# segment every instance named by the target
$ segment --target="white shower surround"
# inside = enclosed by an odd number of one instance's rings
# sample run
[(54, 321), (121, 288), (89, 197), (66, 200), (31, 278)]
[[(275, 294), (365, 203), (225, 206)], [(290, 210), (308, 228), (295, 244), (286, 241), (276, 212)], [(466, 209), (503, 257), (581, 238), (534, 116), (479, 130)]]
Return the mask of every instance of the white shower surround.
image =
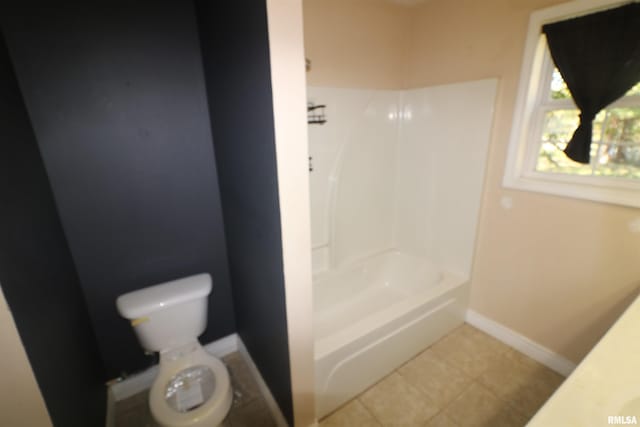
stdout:
[(467, 304), (469, 283), (497, 83), (493, 79), (400, 91), (388, 91), (308, 87), (309, 102), (326, 105), (327, 124), (309, 127), (309, 148), (314, 170), (311, 174), (311, 200), (314, 283), (314, 307), (317, 416), (325, 415), (378, 380), (462, 322)]

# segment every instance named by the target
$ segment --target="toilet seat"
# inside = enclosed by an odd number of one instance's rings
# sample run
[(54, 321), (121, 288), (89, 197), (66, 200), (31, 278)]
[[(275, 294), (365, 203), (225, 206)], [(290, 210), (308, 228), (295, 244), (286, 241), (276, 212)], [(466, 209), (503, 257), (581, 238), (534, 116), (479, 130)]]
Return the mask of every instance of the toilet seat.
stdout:
[[(179, 348), (161, 352), (160, 355), (159, 372), (151, 388), (149, 400), (152, 415), (159, 424), (166, 427), (211, 427), (216, 426), (222, 422), (229, 411), (232, 401), (232, 393), (228, 371), (223, 363), (218, 359), (205, 351), (198, 342), (193, 342)], [(196, 366), (204, 366), (210, 369), (215, 378), (215, 389), (209, 399), (194, 409), (184, 412), (180, 412), (169, 405), (165, 398), (167, 384), (181, 371)]]

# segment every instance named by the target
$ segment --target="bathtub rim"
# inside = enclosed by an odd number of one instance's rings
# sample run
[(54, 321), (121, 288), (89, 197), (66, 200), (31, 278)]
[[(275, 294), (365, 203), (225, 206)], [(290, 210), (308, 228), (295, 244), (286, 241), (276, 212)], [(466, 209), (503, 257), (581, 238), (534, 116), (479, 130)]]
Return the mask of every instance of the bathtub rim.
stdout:
[(314, 360), (317, 361), (348, 345), (353, 342), (364, 338), (390, 322), (405, 314), (416, 310), (452, 290), (468, 283), (469, 279), (459, 274), (444, 270), (442, 274), (442, 278), (438, 284), (403, 300), (393, 304), (383, 310), (373, 313), (330, 335), (319, 339), (314, 336)]

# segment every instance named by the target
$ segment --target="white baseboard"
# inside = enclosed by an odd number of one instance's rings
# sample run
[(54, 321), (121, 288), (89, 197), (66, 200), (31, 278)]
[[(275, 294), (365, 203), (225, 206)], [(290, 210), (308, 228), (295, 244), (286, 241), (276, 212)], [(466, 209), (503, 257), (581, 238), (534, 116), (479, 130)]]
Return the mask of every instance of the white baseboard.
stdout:
[(239, 336), (237, 340), (238, 347), (238, 351), (243, 358), (257, 383), (261, 393), (263, 396), (271, 412), (278, 427), (287, 427), (288, 424), (272, 394), (261, 375), (260, 372), (252, 359), (246, 347)]
[(106, 393), (107, 393), (106, 414), (106, 422), (105, 420), (106, 427), (115, 427), (115, 416), (114, 411), (115, 405), (115, 401), (113, 393), (110, 386), (108, 387)]
[(157, 374), (158, 369), (157, 366), (152, 366), (146, 370), (127, 377), (109, 386), (108, 389), (112, 394), (113, 398), (113, 402), (121, 401), (150, 388)]
[(576, 366), (574, 363), (545, 347), (514, 331), (472, 310), (467, 310), (465, 318), (466, 322), (510, 346), (522, 353), (564, 376), (569, 376)]
[(234, 352), (238, 351), (239, 346), (238, 344), (239, 340), (239, 336), (235, 333), (229, 335), (212, 342), (208, 344), (204, 345), (205, 350), (217, 358), (221, 358), (225, 356)]
[[(156, 365), (142, 372), (130, 376), (120, 381), (113, 384), (107, 389), (114, 402), (126, 399), (145, 390), (150, 388), (157, 374), (158, 369)], [(205, 345), (204, 348), (215, 357), (221, 358), (238, 350), (238, 335), (234, 333)]]

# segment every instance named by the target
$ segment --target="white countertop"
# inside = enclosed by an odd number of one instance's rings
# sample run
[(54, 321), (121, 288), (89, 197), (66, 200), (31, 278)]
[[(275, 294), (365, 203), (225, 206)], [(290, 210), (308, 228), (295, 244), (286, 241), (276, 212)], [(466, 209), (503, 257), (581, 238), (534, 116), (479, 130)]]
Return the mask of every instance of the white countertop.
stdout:
[[(527, 427), (581, 427), (619, 425), (640, 425), (640, 297), (637, 298), (624, 313), (529, 423)], [(616, 419), (608, 419), (611, 415)]]

